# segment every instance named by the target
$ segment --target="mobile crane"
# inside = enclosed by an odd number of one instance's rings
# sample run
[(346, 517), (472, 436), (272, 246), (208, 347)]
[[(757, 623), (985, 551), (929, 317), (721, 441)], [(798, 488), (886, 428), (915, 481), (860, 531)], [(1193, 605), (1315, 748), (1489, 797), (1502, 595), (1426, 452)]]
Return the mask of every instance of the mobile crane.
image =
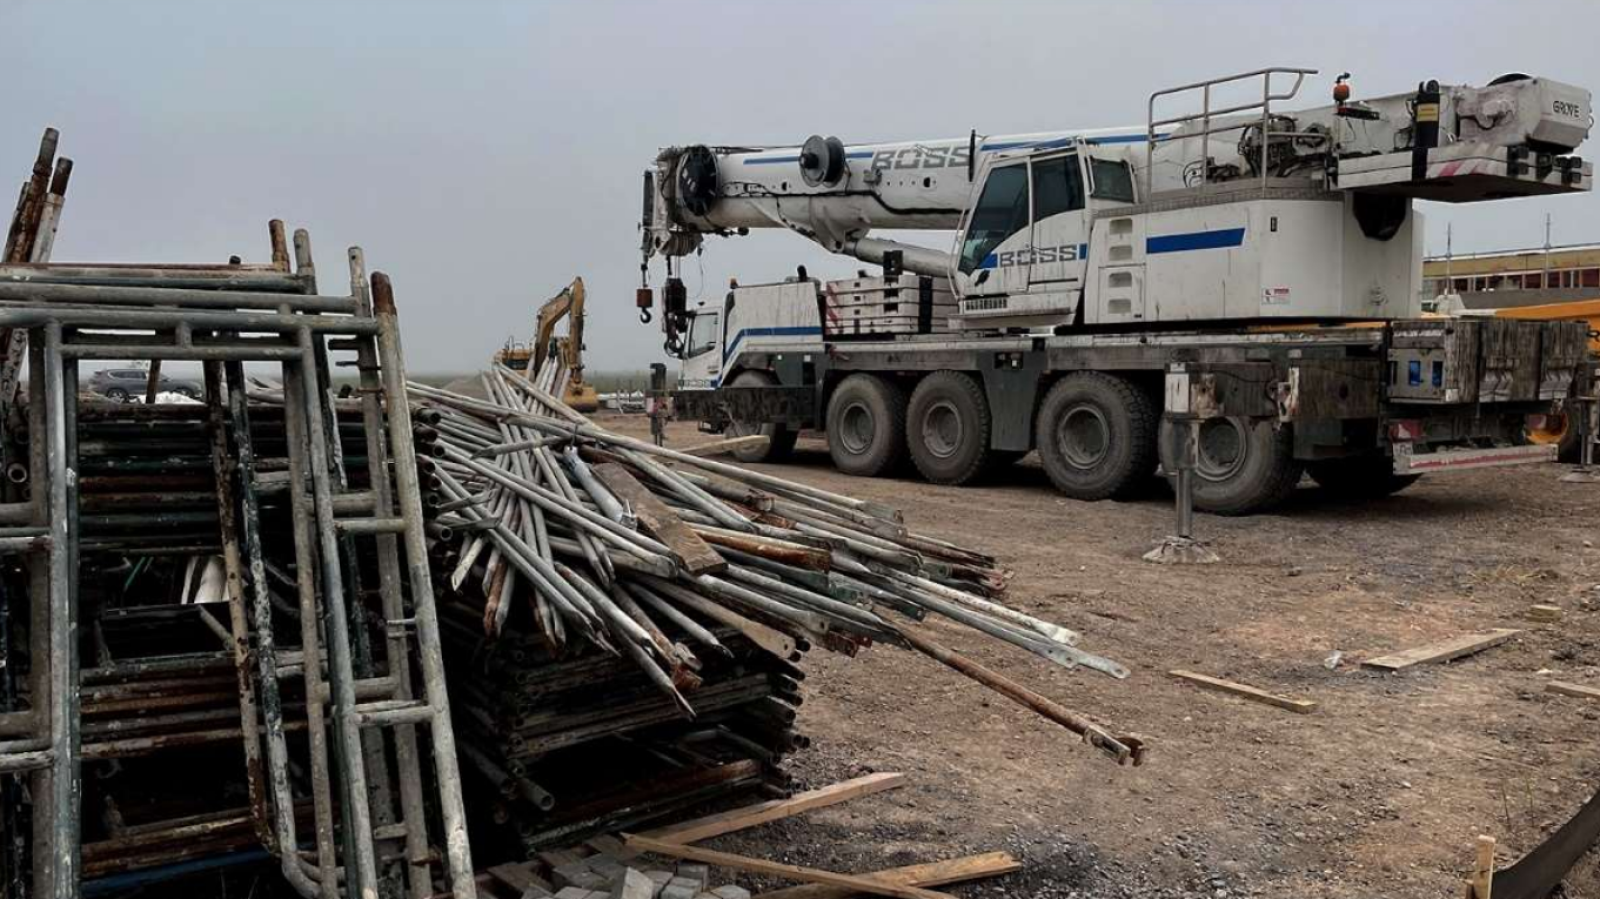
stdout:
[[(584, 380), (583, 350), (586, 294), (583, 279), (577, 276), (568, 286), (541, 306), (537, 315), (535, 336), (527, 347), (510, 342), (495, 354), (492, 361), (517, 370), (526, 370), (531, 375), (541, 368), (545, 359), (553, 352), (560, 358), (567, 370), (567, 381), (560, 398), (572, 409), (584, 413), (598, 411), (599, 399), (596, 389)], [(554, 337), (554, 327), (564, 317), (570, 318), (567, 337)]]
[[(1586, 375), (1584, 326), (1558, 322), (1420, 319), (1422, 227), (1413, 201), (1474, 202), (1591, 190), (1594, 166), (1571, 152), (1589, 135), (1591, 93), (1553, 80), (1510, 74), (1480, 88), (1425, 81), (1413, 92), (1358, 101), (1341, 75), (1326, 107), (1284, 111), (1314, 69), (1271, 68), (1155, 91), (1144, 127), (851, 145), (816, 135), (797, 147), (683, 145), (661, 151), (644, 179), (642, 320), (659, 313), (669, 352), (683, 360), (675, 411), (711, 430), (761, 431), (774, 438), (750, 459), (783, 454), (800, 428), (824, 428), (835, 467), (865, 477), (896, 471), (907, 456), (928, 481), (961, 485), (1036, 448), (1048, 476), (1064, 494), (1087, 501), (1126, 495), (1183, 449), (1170, 415), (1197, 416), (1194, 504), (1205, 511), (1248, 514), (1283, 499), (1304, 474), (1348, 494), (1386, 495), (1430, 471), (1550, 460), (1554, 449), (1520, 440), (1529, 418), (1551, 413)], [(677, 264), (712, 236), (735, 236), (756, 228), (787, 228), (835, 253), (881, 266), (882, 274), (822, 282), (803, 272), (780, 283), (733, 286), (720, 304), (690, 309)], [(954, 230), (949, 253), (878, 237), (875, 229)], [(655, 256), (667, 262), (659, 311), (647, 275)]]

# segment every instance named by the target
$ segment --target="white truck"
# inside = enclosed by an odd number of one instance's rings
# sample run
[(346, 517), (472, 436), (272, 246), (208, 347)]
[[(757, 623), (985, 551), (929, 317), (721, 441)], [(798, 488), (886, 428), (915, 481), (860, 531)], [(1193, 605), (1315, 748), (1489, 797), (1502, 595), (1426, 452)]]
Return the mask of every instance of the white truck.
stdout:
[[(928, 481), (960, 485), (1036, 449), (1047, 475), (1064, 494), (1087, 501), (1126, 495), (1180, 451), (1170, 412), (1199, 417), (1193, 502), (1205, 511), (1248, 514), (1283, 499), (1304, 474), (1348, 494), (1386, 495), (1429, 471), (1549, 460), (1552, 449), (1519, 439), (1586, 379), (1584, 326), (1565, 323), (1421, 318), (1422, 227), (1413, 201), (1474, 202), (1591, 190), (1593, 165), (1573, 154), (1592, 124), (1589, 91), (1546, 79), (1511, 74), (1480, 88), (1423, 82), (1416, 91), (1357, 102), (1342, 75), (1327, 107), (1284, 112), (1312, 69), (1270, 68), (1155, 92), (1144, 127), (855, 145), (815, 135), (799, 147), (680, 146), (663, 150), (645, 175), (643, 320), (660, 314), (669, 352), (683, 360), (674, 413), (714, 431), (769, 434), (771, 443), (746, 461), (784, 455), (801, 429), (824, 429), (837, 468), (869, 477), (897, 470), (907, 457)], [(678, 266), (711, 235), (734, 236), (755, 228), (788, 228), (834, 252), (880, 266), (882, 272), (823, 283), (799, 271), (780, 283), (732, 286), (722, 301), (689, 309)], [(954, 230), (955, 245), (948, 253), (873, 236), (876, 229)], [(647, 277), (653, 257), (667, 263), (659, 312)]]

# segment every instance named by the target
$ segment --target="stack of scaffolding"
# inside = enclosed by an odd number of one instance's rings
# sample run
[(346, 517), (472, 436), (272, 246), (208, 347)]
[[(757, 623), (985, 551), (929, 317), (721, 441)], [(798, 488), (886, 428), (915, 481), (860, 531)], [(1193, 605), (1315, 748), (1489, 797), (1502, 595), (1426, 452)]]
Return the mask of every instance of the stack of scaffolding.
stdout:
[[(219, 870), (270, 863), (300, 895), (473, 896), (474, 889), (433, 595), (392, 288), (383, 274), (367, 278), (359, 249), (349, 252), (350, 295), (320, 295), (306, 232), (295, 232), (292, 251), (281, 222), (272, 222), (270, 262), (215, 265), (62, 265), (49, 260), (71, 162), (54, 160), (57, 135), (49, 130), (13, 220), (0, 270), (0, 413), (5, 494), (0, 500), (0, 727), (1, 895), (58, 899), (77, 896), (89, 881), (101, 894), (209, 869), (207, 892), (218, 891)], [(186, 406), (121, 405), (79, 394), (80, 362), (129, 359), (198, 361), (204, 374), (205, 402)], [(285, 389), (266, 405), (247, 396), (246, 364), (276, 371)], [(331, 371), (352, 366), (351, 399), (336, 399)], [(195, 894), (192, 885), (165, 887), (169, 894)]]
[[(1116, 677), (1127, 676), (1120, 664), (1078, 649), (1076, 633), (998, 603), (1007, 576), (985, 555), (908, 531), (896, 510), (609, 432), (560, 403), (560, 360), (553, 359), (531, 379), (503, 367), (482, 374), (480, 397), (413, 382), (414, 443), (427, 459), (425, 504), (437, 579), (456, 601), (444, 604), (445, 645), (469, 785), (484, 789), (493, 824), (513, 823), (523, 851), (654, 818), (717, 793), (758, 785), (777, 792), (787, 788), (776, 762), (806, 740), (794, 730), (803, 652), (814, 646), (850, 654), (875, 641), (919, 650), (1056, 720), (1119, 761), (1139, 761), (1142, 747), (1135, 738), (1118, 736), (932, 641), (915, 622), (935, 614), (1067, 667), (1083, 665)], [(473, 837), (480, 856), (492, 850), (483, 834), (505, 832), (486, 823)]]

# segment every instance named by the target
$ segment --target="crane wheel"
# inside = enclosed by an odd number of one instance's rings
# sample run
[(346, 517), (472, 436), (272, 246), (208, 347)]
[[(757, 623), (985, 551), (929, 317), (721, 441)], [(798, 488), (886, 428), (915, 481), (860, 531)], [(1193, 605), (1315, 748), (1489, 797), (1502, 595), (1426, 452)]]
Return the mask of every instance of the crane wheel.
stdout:
[(1398, 475), (1392, 471), (1392, 462), (1387, 456), (1360, 456), (1356, 457), (1314, 461), (1306, 464), (1306, 471), (1319, 486), (1342, 498), (1373, 499), (1398, 493), (1420, 480), (1422, 474)]
[(892, 472), (903, 464), (906, 451), (907, 404), (904, 391), (892, 382), (873, 374), (857, 373), (845, 378), (834, 391), (828, 403), (826, 428), (829, 451), (836, 468), (844, 473), (856, 476), (875, 477)]
[[(1290, 497), (1304, 473), (1304, 465), (1294, 458), (1292, 432), (1286, 427), (1278, 428), (1272, 420), (1233, 416), (1207, 419), (1201, 423), (1193, 489), (1194, 508), (1221, 515), (1245, 515), (1266, 510)], [(1175, 481), (1174, 470), (1166, 451), (1170, 424), (1164, 420), (1161, 425), (1162, 462), (1170, 483)]]
[(1076, 372), (1061, 379), (1047, 392), (1035, 419), (1035, 443), (1044, 469), (1058, 490), (1072, 498), (1091, 501), (1133, 495), (1156, 467), (1156, 441), (1159, 416), (1157, 405), (1147, 393), (1125, 378), (1100, 372)]
[[(728, 437), (760, 435), (770, 438), (766, 447), (735, 449), (732, 454), (738, 461), (746, 463), (781, 462), (789, 458), (794, 448), (799, 432), (779, 423), (731, 421), (725, 432)], [(777, 385), (777, 379), (765, 371), (747, 370), (737, 375), (727, 386), (732, 387), (768, 387)]]
[(954, 371), (937, 371), (920, 380), (911, 396), (907, 416), (909, 454), (917, 469), (928, 482), (944, 485), (968, 484), (989, 468), (991, 421), (989, 406), (981, 385), (971, 375)]

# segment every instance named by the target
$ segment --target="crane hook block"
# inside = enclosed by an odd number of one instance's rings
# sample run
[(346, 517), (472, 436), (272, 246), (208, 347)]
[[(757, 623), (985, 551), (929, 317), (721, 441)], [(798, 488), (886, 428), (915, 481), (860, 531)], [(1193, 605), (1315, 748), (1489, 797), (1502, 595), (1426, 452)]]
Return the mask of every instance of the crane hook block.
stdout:
[(802, 177), (806, 184), (813, 187), (821, 185), (833, 187), (843, 179), (846, 169), (845, 147), (840, 139), (831, 136), (825, 138), (819, 135), (813, 135), (806, 140), (802, 147), (799, 161)]

